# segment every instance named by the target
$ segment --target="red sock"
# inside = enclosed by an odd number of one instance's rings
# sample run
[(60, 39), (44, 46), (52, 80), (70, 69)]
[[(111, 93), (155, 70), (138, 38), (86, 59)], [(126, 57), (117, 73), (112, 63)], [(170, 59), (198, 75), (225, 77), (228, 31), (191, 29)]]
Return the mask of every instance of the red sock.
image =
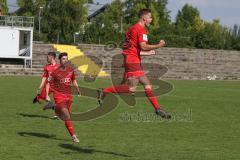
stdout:
[(110, 93), (129, 93), (130, 92), (129, 87), (128, 85), (118, 85), (120, 86), (115, 86), (107, 88), (106, 87), (103, 91), (105, 94)]
[(74, 134), (74, 131), (71, 120), (66, 120), (65, 123), (65, 125), (71, 136), (75, 135)]
[(154, 96), (153, 91), (152, 89), (146, 88), (145, 89), (145, 93), (147, 97), (153, 106), (156, 110), (159, 109), (160, 109), (160, 105), (159, 105), (156, 97)]

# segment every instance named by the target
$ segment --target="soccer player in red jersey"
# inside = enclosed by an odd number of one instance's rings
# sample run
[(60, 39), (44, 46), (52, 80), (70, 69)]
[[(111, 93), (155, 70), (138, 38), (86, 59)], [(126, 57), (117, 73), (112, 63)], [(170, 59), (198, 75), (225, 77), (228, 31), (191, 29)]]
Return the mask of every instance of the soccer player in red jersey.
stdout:
[[(33, 103), (39, 102), (39, 103), (44, 100), (46, 100), (46, 86), (47, 80), (53, 71), (56, 70), (59, 66), (59, 65), (56, 60), (56, 53), (54, 52), (49, 52), (47, 56), (47, 60), (48, 64), (45, 65), (43, 71), (44, 69), (43, 75), (42, 73), (42, 78), (41, 83), (38, 89), (37, 90), (37, 96), (34, 98)], [(41, 91), (40, 95), (39, 92), (39, 91)], [(50, 90), (49, 92), (51, 92)]]
[[(71, 136), (74, 142), (79, 142), (78, 138), (77, 137), (74, 132), (74, 130), (70, 117), (71, 108), (73, 96), (72, 95), (71, 84), (73, 84), (78, 92), (78, 96), (80, 96), (81, 95), (80, 90), (78, 86), (77, 80), (75, 78), (74, 67), (71, 66), (68, 60), (68, 54), (66, 53), (61, 53), (59, 56), (60, 66), (53, 72), (49, 78), (49, 83), (47, 83), (47, 88), (49, 88), (50, 87), (53, 92), (53, 95), (55, 103), (54, 108), (55, 112), (59, 118), (65, 122), (65, 125)], [(47, 91), (47, 99), (49, 99), (49, 96)]]
[(139, 13), (139, 21), (135, 24), (129, 28), (125, 35), (125, 40), (122, 47), (123, 51), (122, 53), (124, 57), (124, 66), (125, 70), (124, 77), (127, 83), (116, 86), (105, 88), (99, 91), (99, 99), (98, 101), (101, 106), (105, 95), (109, 93), (134, 93), (138, 84), (140, 83), (144, 85), (145, 93), (147, 97), (155, 109), (155, 113), (163, 118), (167, 118), (167, 119), (171, 118), (171, 115), (163, 110), (158, 103), (157, 98), (154, 96), (153, 91), (151, 84), (149, 80), (145, 74), (141, 65), (141, 55), (155, 55), (155, 49), (161, 48), (165, 46), (165, 40), (160, 40), (159, 44), (152, 45), (148, 44), (148, 39), (147, 35), (148, 33), (145, 27), (149, 26), (152, 21), (151, 11), (148, 9), (142, 9)]

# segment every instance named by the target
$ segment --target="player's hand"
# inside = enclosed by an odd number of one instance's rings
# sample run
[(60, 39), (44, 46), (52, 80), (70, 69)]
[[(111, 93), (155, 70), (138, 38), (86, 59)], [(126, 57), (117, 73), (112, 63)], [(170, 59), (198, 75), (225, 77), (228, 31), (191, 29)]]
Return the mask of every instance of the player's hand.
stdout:
[(155, 50), (151, 50), (150, 53), (151, 51), (151, 55), (155, 55), (156, 54)]
[(46, 101), (51, 101), (50, 97), (49, 96), (48, 94), (46, 97)]
[(40, 89), (38, 88), (36, 91), (37, 96), (40, 92)]
[(166, 44), (167, 43), (163, 40), (159, 40), (161, 41), (159, 43), (160, 47), (164, 47)]
[(81, 97), (81, 91), (78, 91), (78, 95), (76, 96)]
[(155, 50), (150, 50), (148, 51), (140, 51), (140, 55), (142, 56), (146, 56), (155, 55), (155, 53), (156, 55)]

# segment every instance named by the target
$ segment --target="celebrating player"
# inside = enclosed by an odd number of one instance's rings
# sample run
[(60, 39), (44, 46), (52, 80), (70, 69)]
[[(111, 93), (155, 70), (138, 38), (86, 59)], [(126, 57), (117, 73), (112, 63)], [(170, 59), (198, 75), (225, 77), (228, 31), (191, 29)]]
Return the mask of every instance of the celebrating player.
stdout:
[[(60, 67), (55, 70), (51, 75), (49, 78), (49, 82), (46, 87), (51, 89), (53, 91), (53, 95), (55, 103), (54, 108), (55, 112), (59, 118), (65, 122), (65, 125), (70, 134), (71, 135), (74, 142), (79, 142), (78, 138), (77, 137), (74, 132), (74, 131), (70, 117), (71, 108), (73, 96), (72, 95), (71, 84), (73, 83), (77, 91), (79, 97), (81, 94), (78, 85), (77, 81), (75, 78), (74, 69), (68, 60), (68, 54), (66, 53), (62, 53), (59, 55)], [(47, 91), (47, 99), (50, 99), (49, 95)]]
[[(37, 96), (34, 98), (33, 103), (37, 103), (37, 102), (39, 103), (44, 100), (46, 100), (46, 85), (47, 81), (46, 81), (54, 70), (56, 70), (59, 66), (59, 65), (56, 61), (56, 53), (54, 52), (49, 52), (47, 56), (47, 60), (48, 64), (45, 65), (43, 70), (44, 70), (42, 77), (42, 78), (39, 88), (37, 90)], [(40, 95), (39, 92), (39, 91), (41, 91)]]
[[(49, 52), (47, 56), (47, 60), (48, 64), (45, 65), (43, 71), (44, 69), (43, 75), (42, 73), (42, 78), (41, 83), (38, 89), (37, 90), (37, 96), (33, 99), (33, 103), (41, 103), (41, 101), (50, 101), (50, 98), (48, 99), (47, 100), (46, 93), (47, 92), (51, 93), (51, 89), (50, 91), (46, 91), (47, 87), (46, 89), (47, 80), (53, 71), (57, 69), (59, 66), (59, 65), (56, 60), (56, 53), (54, 52)], [(55, 119), (59, 118), (55, 115), (52, 117)], [(40, 90), (41, 92), (39, 95)]]
[(165, 46), (165, 40), (160, 40), (159, 44), (152, 45), (148, 44), (148, 39), (147, 35), (148, 33), (145, 27), (149, 26), (152, 21), (151, 11), (148, 9), (142, 9), (139, 13), (139, 21), (135, 24), (129, 28), (125, 35), (125, 40), (122, 47), (123, 51), (122, 53), (124, 57), (124, 66), (125, 70), (124, 77), (128, 83), (99, 90), (99, 99), (98, 101), (101, 107), (104, 97), (109, 93), (134, 93), (139, 82), (144, 85), (145, 93), (151, 103), (155, 109), (155, 113), (163, 118), (167, 118), (167, 119), (171, 118), (171, 115), (163, 110), (158, 103), (157, 98), (154, 96), (152, 87), (149, 80), (145, 74), (141, 65), (141, 55), (155, 55), (155, 49), (161, 48)]

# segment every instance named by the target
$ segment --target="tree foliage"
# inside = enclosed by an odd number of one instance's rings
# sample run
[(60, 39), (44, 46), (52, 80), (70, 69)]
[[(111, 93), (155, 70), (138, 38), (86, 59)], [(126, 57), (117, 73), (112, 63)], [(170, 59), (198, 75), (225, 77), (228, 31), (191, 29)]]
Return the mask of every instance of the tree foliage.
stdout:
[[(167, 8), (168, 0), (113, 0), (112, 3), (107, 6), (104, 12), (99, 14), (90, 21), (92, 22), (87, 22), (87, 12), (86, 3), (94, 3), (94, 1), (78, 0), (18, 0), (18, 4), (20, 8), (17, 13), (18, 15), (31, 16), (35, 16), (35, 31), (38, 31), (39, 17), (41, 21), (41, 35), (40, 40), (51, 42), (68, 43), (73, 43), (74, 35), (77, 31), (78, 35), (77, 42), (86, 43), (99, 43), (104, 44), (110, 42), (114, 42), (118, 44), (123, 40), (125, 31), (132, 25), (138, 21), (138, 13), (140, 9), (147, 8), (151, 9), (153, 20), (152, 25), (148, 28), (150, 43), (157, 43), (161, 38), (167, 41), (168, 46), (173, 47), (205, 48), (210, 49), (231, 49), (240, 50), (240, 26), (236, 25), (232, 28), (227, 28), (222, 26), (219, 20), (214, 20), (211, 22), (207, 22), (202, 19), (199, 11), (196, 7), (186, 4), (178, 11), (176, 18), (176, 22), (171, 22), (170, 12)], [(35, 32), (35, 39), (39, 40), (38, 32)], [(0, 2), (4, 2), (4, 0), (0, 0)], [(39, 8), (43, 6), (43, 10)]]
[(7, 1), (8, 0), (0, 0), (0, 10), (1, 14), (6, 14), (8, 12)]
[(44, 6), (42, 21), (42, 27), (43, 35), (44, 33), (46, 39), (52, 42), (56, 42), (57, 41), (61, 43), (69, 43), (73, 42), (74, 36), (74, 34), (80, 30), (82, 24), (83, 25), (86, 21), (86, 9), (84, 5), (84, 0), (52, 0), (47, 2), (45, 8)]

